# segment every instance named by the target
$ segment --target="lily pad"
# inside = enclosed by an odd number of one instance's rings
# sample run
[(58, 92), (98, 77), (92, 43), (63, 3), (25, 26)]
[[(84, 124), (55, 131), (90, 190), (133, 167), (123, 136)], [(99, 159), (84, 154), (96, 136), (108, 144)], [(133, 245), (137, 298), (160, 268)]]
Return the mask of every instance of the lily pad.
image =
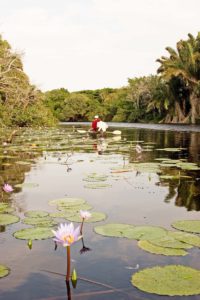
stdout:
[(32, 211), (27, 211), (23, 214), (27, 217), (34, 218), (40, 217), (39, 218), (48, 216), (49, 213), (45, 211), (38, 210), (34, 210)]
[(0, 213), (11, 213), (15, 211), (15, 209), (11, 207), (10, 207), (8, 203), (0, 203)]
[(144, 269), (136, 273), (132, 276), (131, 283), (136, 287), (141, 290), (145, 292), (152, 293), (160, 295), (177, 296), (183, 296), (196, 295), (200, 293), (200, 271), (192, 268), (180, 265), (167, 265), (169, 266), (160, 267), (156, 266), (156, 267)]
[(20, 239), (27, 240), (31, 239), (32, 240), (39, 240), (51, 238), (54, 236), (53, 232), (51, 227), (37, 227), (33, 228), (28, 228), (17, 231), (13, 234), (15, 238)]
[(173, 227), (180, 230), (188, 232), (196, 233), (200, 233), (200, 220), (178, 220), (180, 221), (176, 221), (172, 223), (172, 227)]
[[(92, 212), (90, 218), (84, 221), (84, 222), (89, 223), (97, 222), (102, 221), (106, 219), (106, 215), (104, 213), (98, 212)], [(72, 216), (67, 218), (69, 221), (76, 222), (82, 222), (82, 220), (79, 213), (76, 214)]]
[(10, 214), (0, 214), (0, 225), (7, 225), (19, 222), (19, 220), (20, 218), (14, 215)]
[(166, 236), (156, 239), (152, 240), (151, 243), (158, 246), (171, 248), (184, 249), (190, 249), (194, 246), (188, 244), (184, 242), (182, 242), (178, 240), (171, 236), (167, 235)]
[(85, 188), (94, 189), (101, 189), (111, 187), (111, 185), (110, 184), (102, 183), (92, 183), (84, 185)]
[(67, 207), (76, 206), (83, 204), (86, 202), (84, 199), (78, 198), (63, 198), (61, 199), (50, 200), (49, 202), (49, 205), (55, 205)]
[(170, 232), (169, 230), (168, 235), (171, 236), (177, 240), (178, 240), (182, 242), (195, 246), (200, 247), (200, 237), (196, 235), (189, 233), (184, 232), (180, 232), (176, 231), (177, 232), (171, 231)]
[(7, 267), (3, 265), (0, 265), (0, 278), (2, 278), (6, 276), (10, 273), (10, 269)]
[(18, 188), (33, 188), (39, 186), (39, 184), (35, 183), (30, 183), (26, 182), (28, 183), (16, 184), (15, 187)]
[(49, 216), (53, 218), (62, 218), (67, 219), (69, 217), (74, 215), (75, 213), (76, 215), (76, 211), (72, 210), (67, 210), (69, 211), (62, 210), (62, 211), (50, 213)]
[(74, 206), (70, 206), (72, 207), (62, 205), (57, 207), (59, 211), (60, 210), (65, 212), (69, 212), (70, 215), (70, 212), (72, 216), (73, 215), (80, 211), (81, 210), (91, 210), (93, 208), (90, 204), (86, 203), (78, 205)]
[(169, 256), (184, 256), (188, 254), (185, 250), (173, 248), (169, 248), (158, 246), (155, 245), (148, 241), (142, 240), (138, 242), (138, 246), (144, 250), (154, 254), (159, 254)]
[(28, 217), (22, 220), (24, 221), (21, 221), (25, 224), (30, 225), (42, 227), (45, 226), (43, 227), (48, 227), (52, 226), (57, 225), (57, 222), (56, 222), (51, 218), (48, 216), (46, 217)]
[(124, 236), (130, 239), (143, 240), (151, 241), (152, 240), (166, 236), (167, 232), (164, 228), (155, 226), (136, 226), (130, 230), (129, 231), (124, 233)]
[(98, 234), (105, 236), (116, 237), (124, 237), (124, 233), (128, 231), (134, 227), (133, 225), (126, 224), (120, 223), (122, 224), (114, 223), (110, 223), (112, 224), (107, 224), (99, 226), (96, 226), (94, 229), (94, 231)]

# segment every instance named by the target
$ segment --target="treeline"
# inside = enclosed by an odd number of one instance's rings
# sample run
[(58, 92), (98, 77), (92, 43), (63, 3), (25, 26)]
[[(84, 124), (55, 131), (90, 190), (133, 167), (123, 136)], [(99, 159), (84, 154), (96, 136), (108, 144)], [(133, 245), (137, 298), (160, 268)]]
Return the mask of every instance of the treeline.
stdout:
[(21, 55), (13, 51), (12, 50), (10, 44), (0, 36), (0, 126), (18, 126), (51, 125), (55, 123), (55, 119), (50, 109), (45, 105), (44, 100), (44, 94), (33, 85), (31, 85), (28, 77), (23, 70), (23, 66), (21, 58)]
[(105, 121), (116, 122), (153, 122), (200, 124), (200, 33), (195, 37), (188, 33), (188, 40), (180, 40), (177, 44), (176, 50), (167, 46), (168, 56), (162, 56), (157, 60), (160, 64), (156, 75), (128, 79), (127, 86), (115, 89), (107, 88), (95, 90), (87, 90), (70, 93), (67, 89), (63, 88), (53, 90), (43, 93), (30, 84), (27, 76), (23, 71), (22, 63), (19, 55), (12, 52), (8, 43), (0, 38), (0, 118), (1, 122), (7, 125), (13, 125), (25, 126), (33, 124), (50, 125), (54, 123), (54, 120), (65, 121), (91, 121), (96, 114), (100, 115)]
[(52, 110), (55, 117), (62, 121), (87, 121), (92, 119), (95, 114), (100, 115), (105, 121), (118, 122), (151, 122), (200, 124), (200, 32), (195, 39), (190, 33), (187, 40), (182, 40), (177, 43), (177, 50), (167, 47), (166, 49), (170, 55), (162, 57), (156, 61), (161, 63), (156, 75), (147, 76), (138, 78), (128, 79), (128, 84), (126, 87), (115, 89), (106, 88), (98, 90), (88, 90), (70, 93), (65, 89), (61, 89), (50, 91), (45, 94), (46, 103)]

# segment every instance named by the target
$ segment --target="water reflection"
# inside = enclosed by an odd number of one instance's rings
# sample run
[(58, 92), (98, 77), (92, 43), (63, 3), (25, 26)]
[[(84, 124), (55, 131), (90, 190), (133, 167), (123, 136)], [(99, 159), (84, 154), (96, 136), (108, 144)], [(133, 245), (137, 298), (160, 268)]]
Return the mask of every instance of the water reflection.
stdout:
[[(108, 134), (106, 138), (100, 139), (92, 139), (79, 133), (69, 125), (58, 128), (41, 130), (20, 129), (13, 138), (11, 143), (0, 147), (0, 183), (1, 187), (6, 182), (14, 186), (14, 194), (0, 193), (0, 201), (7, 203), (20, 215), (26, 210), (35, 209), (54, 210), (47, 205), (49, 200), (67, 196), (85, 198), (91, 203), (95, 210), (103, 211), (108, 215), (108, 221), (127, 223), (146, 224), (156, 223), (153, 225), (165, 225), (169, 227), (172, 218), (196, 216), (195, 211), (200, 211), (200, 170), (183, 170), (176, 167), (159, 167), (164, 159), (180, 160), (187, 162), (200, 164), (200, 132), (173, 132), (155, 130), (122, 128), (122, 136), (114, 136)], [(137, 249), (136, 242), (120, 240), (106, 239), (95, 234), (89, 224), (86, 231), (86, 244), (82, 238), (82, 246), (78, 245), (74, 256), (80, 267), (80, 271), (88, 278), (95, 279), (123, 289), (130, 288), (130, 298), (126, 295), (123, 299), (133, 299), (136, 295), (138, 299), (161, 299), (161, 297), (144, 294), (130, 286), (130, 275), (124, 266), (140, 264), (141, 268), (157, 264), (180, 263), (196, 266), (198, 251), (192, 249), (188, 258), (167, 258), (145, 253)], [(75, 292), (65, 285), (64, 279), (58, 280), (41, 276), (30, 276), (32, 269), (38, 271), (42, 265), (52, 270), (57, 270), (61, 272), (63, 265), (63, 257), (58, 248), (56, 252), (57, 259), (55, 261), (55, 252), (46, 250), (52, 248), (47, 241), (35, 242), (31, 252), (25, 243), (14, 239), (9, 230), (5, 231), (5, 226), (0, 226), (0, 231), (4, 239), (1, 243), (1, 259), (13, 268), (11, 275), (13, 280), (5, 279), (4, 293), (0, 298), (4, 300), (19, 298), (25, 300), (30, 287), (36, 300), (47, 296), (47, 288), (49, 297), (58, 297), (60, 290), (62, 299), (72, 297)], [(92, 172), (106, 174), (112, 186), (110, 189), (94, 190), (84, 188), (83, 176)], [(35, 181), (39, 183), (39, 187), (33, 190), (15, 186), (26, 182)], [(114, 290), (113, 296), (101, 293), (101, 299), (120, 299), (118, 291)], [(144, 164), (153, 163), (150, 171), (144, 168), (136, 169), (136, 164)], [(96, 291), (89, 287), (85, 299), (97, 296)], [(22, 227), (21, 223), (11, 225), (12, 232)], [(21, 272), (22, 264), (26, 271), (19, 279), (17, 274)], [(166, 151), (165, 148), (181, 148), (181, 151)], [(79, 292), (88, 288), (80, 283), (78, 287)], [(142, 146), (142, 152), (136, 151), (136, 145)], [(188, 215), (186, 211), (193, 211), (193, 215)], [(88, 294), (92, 289), (93, 295)], [(41, 283), (37, 279), (41, 277)], [(13, 289), (9, 291), (10, 285)], [(89, 253), (89, 255), (79, 255)], [(14, 291), (15, 283), (17, 287)]]

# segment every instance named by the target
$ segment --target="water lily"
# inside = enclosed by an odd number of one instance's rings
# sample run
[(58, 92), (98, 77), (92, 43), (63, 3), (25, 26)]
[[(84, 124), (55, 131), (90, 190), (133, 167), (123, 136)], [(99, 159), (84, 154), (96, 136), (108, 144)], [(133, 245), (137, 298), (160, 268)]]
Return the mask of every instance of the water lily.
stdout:
[(62, 244), (63, 247), (65, 247), (69, 246), (80, 239), (81, 238), (80, 233), (80, 227), (77, 227), (75, 230), (73, 223), (67, 224), (66, 223), (64, 224), (61, 223), (57, 230), (57, 231), (52, 230), (55, 236), (54, 241), (57, 243)]
[(91, 213), (87, 211), (80, 210), (80, 215), (82, 219), (82, 220), (80, 231), (81, 235), (82, 234), (83, 226), (84, 221), (90, 218), (91, 217)]
[(13, 191), (13, 190), (12, 186), (8, 184), (4, 184), (3, 189), (5, 192), (9, 193)]
[(70, 247), (73, 243), (77, 241), (82, 237), (80, 234), (80, 229), (78, 226), (75, 230), (73, 223), (67, 224), (66, 223), (64, 224), (61, 223), (57, 230), (57, 231), (52, 230), (55, 236), (54, 241), (57, 243), (62, 244), (63, 247), (66, 247), (67, 253), (67, 265), (66, 282), (69, 287), (70, 273)]
[(82, 219), (89, 219), (91, 217), (91, 213), (87, 211), (80, 210), (80, 215)]

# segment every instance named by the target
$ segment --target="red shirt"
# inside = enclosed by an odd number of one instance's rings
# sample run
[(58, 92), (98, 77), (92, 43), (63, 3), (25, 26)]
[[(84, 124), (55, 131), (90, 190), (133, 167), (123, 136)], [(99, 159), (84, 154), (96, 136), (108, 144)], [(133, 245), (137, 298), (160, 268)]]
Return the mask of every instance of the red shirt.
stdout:
[(102, 119), (98, 118), (95, 118), (92, 122), (92, 129), (95, 131), (97, 131), (98, 127), (97, 128), (97, 123)]

